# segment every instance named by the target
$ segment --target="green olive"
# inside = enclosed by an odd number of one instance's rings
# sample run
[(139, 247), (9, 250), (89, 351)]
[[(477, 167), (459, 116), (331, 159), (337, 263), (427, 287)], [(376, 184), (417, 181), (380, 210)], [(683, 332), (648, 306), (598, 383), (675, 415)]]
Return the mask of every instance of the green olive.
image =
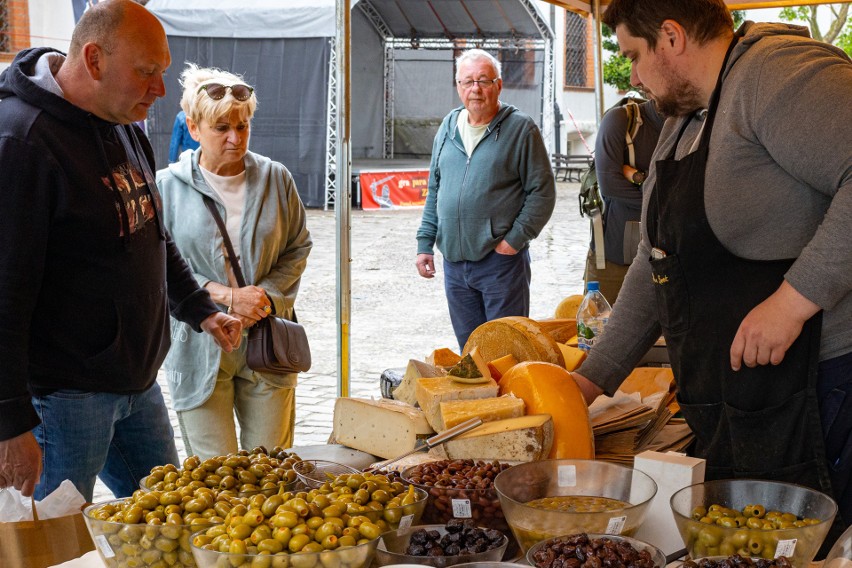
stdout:
[(375, 524), (371, 522), (362, 522), (358, 527), (359, 533), (365, 538), (371, 540), (378, 538), (381, 534), (381, 529)]
[(284, 544), (280, 541), (275, 539), (269, 538), (270, 539), (265, 539), (256, 544), (259, 552), (265, 551), (274, 554), (280, 552), (284, 550)]
[(306, 534), (294, 534), (291, 538), (288, 543), (288, 550), (293, 553), (301, 551), (310, 541), (310, 537)]
[(273, 529), (273, 538), (279, 541), (285, 546), (287, 546), (292, 536), (292, 530), (288, 527), (282, 527)]

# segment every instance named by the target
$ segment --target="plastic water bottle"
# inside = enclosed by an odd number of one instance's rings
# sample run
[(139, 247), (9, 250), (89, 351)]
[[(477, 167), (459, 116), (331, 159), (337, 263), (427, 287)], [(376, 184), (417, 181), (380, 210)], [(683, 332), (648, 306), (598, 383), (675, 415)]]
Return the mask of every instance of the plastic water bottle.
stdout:
[(587, 285), (587, 292), (578, 310), (577, 316), (578, 338), (578, 347), (585, 351), (589, 351), (603, 331), (604, 327), (608, 321), (611, 311), (610, 305), (599, 289), (599, 283), (591, 280)]

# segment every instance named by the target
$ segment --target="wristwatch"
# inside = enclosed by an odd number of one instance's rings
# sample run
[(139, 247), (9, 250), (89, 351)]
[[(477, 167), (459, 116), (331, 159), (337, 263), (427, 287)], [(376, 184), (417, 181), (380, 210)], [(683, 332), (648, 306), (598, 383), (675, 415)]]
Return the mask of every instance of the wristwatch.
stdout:
[(637, 185), (641, 185), (645, 180), (647, 176), (646, 172), (641, 171), (637, 169), (633, 174), (631, 179), (633, 183)]

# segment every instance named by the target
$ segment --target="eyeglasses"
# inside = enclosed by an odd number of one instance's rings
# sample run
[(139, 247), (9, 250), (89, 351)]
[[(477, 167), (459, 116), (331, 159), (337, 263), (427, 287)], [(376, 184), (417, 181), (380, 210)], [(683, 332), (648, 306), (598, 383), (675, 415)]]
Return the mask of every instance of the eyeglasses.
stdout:
[(225, 85), (218, 83), (207, 83), (198, 88), (198, 94), (203, 90), (214, 100), (221, 100), (226, 94), (229, 88), (234, 99), (241, 101), (245, 101), (249, 99), (253, 92), (254, 88), (244, 84)]
[(471, 89), (475, 83), (481, 88), (486, 88), (490, 87), (501, 79), (496, 77), (495, 79), (475, 80), (466, 79), (457, 81), (458, 85), (459, 85), (465, 89)]

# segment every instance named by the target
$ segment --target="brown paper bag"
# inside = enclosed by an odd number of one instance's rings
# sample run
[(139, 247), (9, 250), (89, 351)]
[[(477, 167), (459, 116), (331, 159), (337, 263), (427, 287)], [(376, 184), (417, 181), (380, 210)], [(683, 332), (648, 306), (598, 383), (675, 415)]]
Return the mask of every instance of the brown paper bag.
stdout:
[(0, 522), (0, 565), (4, 568), (45, 568), (77, 558), (95, 548), (87, 528), (82, 513), (44, 520), (39, 520), (33, 506), (35, 521)]

